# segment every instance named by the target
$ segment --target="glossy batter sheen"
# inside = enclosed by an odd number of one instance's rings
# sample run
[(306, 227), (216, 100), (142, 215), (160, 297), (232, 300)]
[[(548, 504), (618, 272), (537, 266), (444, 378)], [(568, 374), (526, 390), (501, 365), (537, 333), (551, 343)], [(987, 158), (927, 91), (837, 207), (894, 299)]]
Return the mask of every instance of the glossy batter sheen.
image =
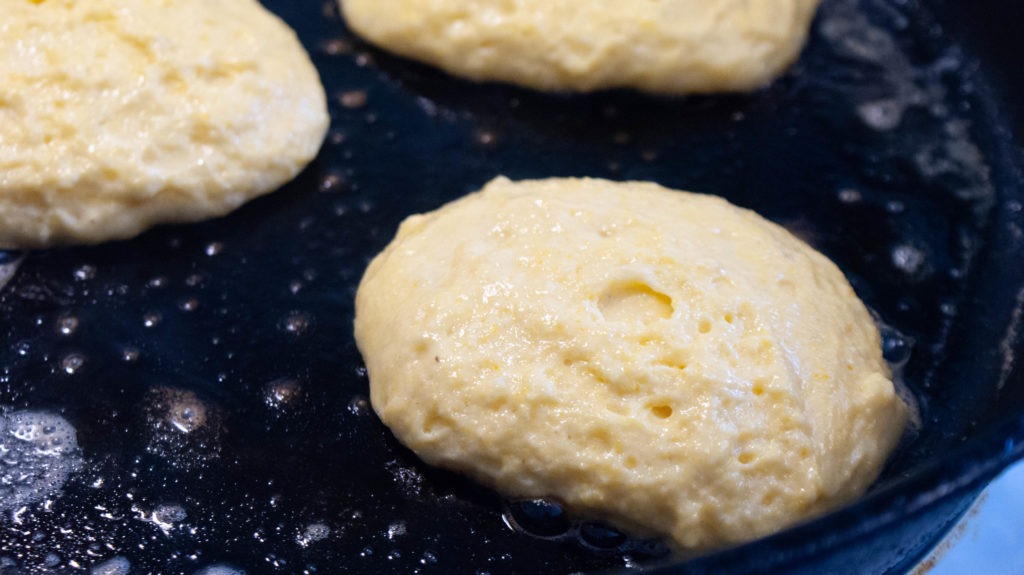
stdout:
[(57, 243), (90, 243), (131, 236), (156, 223), (191, 221), (226, 213), (252, 197), (274, 190), (292, 177), (317, 154), (328, 124), (324, 92), (316, 71), (291, 29), (252, 0), (0, 0), (0, 248), (44, 246)]
[(349, 27), (369, 41), (398, 54), (433, 64), (451, 73), (477, 81), (498, 80), (542, 90), (589, 91), (608, 88), (627, 87), (668, 94), (750, 90), (770, 82), (799, 56), (819, 0), (352, 0), (339, 0)]
[(777, 225), (717, 198), (668, 190), (653, 184), (566, 179), (514, 182), (499, 177), (481, 190), (431, 213), (407, 218), (392, 243), (370, 264), (357, 293), (355, 335), (369, 372), (372, 405), (397, 438), (429, 463), (464, 472), (512, 497), (556, 497), (579, 515), (604, 519), (636, 535), (665, 535), (680, 548), (701, 550), (756, 538), (857, 497), (874, 480), (905, 426), (906, 408), (895, 394), (874, 321), (835, 265)]

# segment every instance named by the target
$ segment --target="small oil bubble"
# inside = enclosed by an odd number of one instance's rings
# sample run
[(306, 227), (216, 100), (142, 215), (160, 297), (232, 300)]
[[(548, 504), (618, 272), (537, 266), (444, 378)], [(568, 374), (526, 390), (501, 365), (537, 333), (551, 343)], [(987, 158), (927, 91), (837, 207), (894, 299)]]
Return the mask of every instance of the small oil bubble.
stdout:
[(896, 200), (892, 200), (887, 202), (885, 208), (887, 213), (894, 215), (898, 215), (903, 214), (906, 210), (906, 205), (902, 201)]
[(571, 523), (562, 506), (550, 499), (532, 499), (508, 502), (506, 508), (505, 522), (511, 527), (536, 537), (547, 538), (557, 537), (565, 535), (571, 529)]
[(322, 4), (321, 12), (323, 17), (329, 20), (337, 19), (339, 15), (338, 11), (338, 7), (336, 2), (329, 0)]
[(187, 517), (187, 513), (182, 506), (175, 504), (164, 504), (158, 506), (152, 513), (153, 519), (163, 524), (172, 525), (184, 521)]
[(330, 535), (331, 531), (329, 527), (323, 523), (313, 523), (306, 526), (301, 533), (297, 536), (296, 540), (299, 545), (304, 548), (316, 542), (324, 540)]
[(56, 325), (56, 329), (59, 334), (65, 336), (69, 336), (75, 333), (79, 326), (79, 321), (77, 317), (69, 315), (62, 315), (57, 320)]
[(498, 136), (495, 131), (486, 129), (481, 129), (476, 132), (475, 139), (476, 143), (482, 147), (487, 148), (491, 148), (496, 146), (498, 142)]
[(392, 461), (384, 465), (391, 474), (394, 481), (405, 493), (417, 496), (422, 493), (426, 479), (419, 471), (412, 467), (406, 467), (401, 465), (396, 461)]
[(909, 244), (902, 244), (893, 248), (891, 252), (891, 262), (895, 268), (910, 276), (918, 276), (924, 269), (927, 262), (927, 257), (923, 251)]
[(157, 312), (151, 312), (144, 315), (143, 319), (143, 323), (144, 327), (149, 328), (155, 327), (161, 323), (162, 319), (162, 315)]
[(289, 334), (297, 337), (302, 336), (309, 332), (312, 328), (313, 321), (310, 315), (300, 312), (295, 311), (290, 313), (282, 319), (279, 325), (282, 330)]
[(407, 532), (407, 527), (404, 522), (398, 521), (389, 525), (386, 532), (386, 536), (389, 541), (395, 541), (399, 537), (405, 535)]
[(297, 380), (289, 378), (280, 378), (268, 384), (265, 392), (264, 399), (265, 403), (270, 407), (276, 409), (291, 407), (300, 401), (302, 394), (302, 388)]
[(864, 124), (877, 131), (887, 131), (892, 130), (899, 126), (902, 121), (906, 103), (898, 99), (887, 99), (864, 103), (858, 106), (856, 110), (858, 115)]
[(366, 67), (372, 65), (374, 62), (373, 57), (367, 52), (360, 52), (356, 54), (354, 60), (355, 64), (359, 67)]
[(368, 101), (368, 93), (364, 90), (353, 90), (342, 92), (338, 97), (338, 102), (344, 107), (348, 109), (357, 109), (365, 107)]
[(85, 365), (85, 357), (82, 355), (75, 352), (64, 357), (61, 361), (61, 369), (68, 375), (73, 375)]
[(619, 531), (610, 527), (598, 523), (586, 522), (581, 525), (579, 529), (579, 536), (580, 540), (585, 546), (601, 550), (610, 550), (615, 549), (625, 543), (627, 539), (625, 535)]
[(199, 302), (194, 298), (190, 298), (190, 299), (183, 301), (179, 304), (179, 309), (186, 312), (191, 312), (196, 310), (199, 306)]
[(152, 391), (154, 398), (150, 408), (152, 421), (155, 427), (160, 428), (165, 427), (184, 434), (189, 434), (207, 425), (208, 421), (208, 412), (204, 403), (191, 391), (162, 388), (158, 388)]
[(909, 361), (914, 343), (912, 339), (906, 336), (893, 328), (883, 325), (880, 329), (882, 338), (884, 359), (897, 369), (903, 366)]
[(220, 435), (222, 431), (222, 419), (216, 406), (206, 404), (192, 391), (161, 387), (150, 391), (145, 411), (146, 423), (150, 431), (145, 449), (147, 453), (161, 457), (176, 466), (186, 469), (196, 467), (218, 456), (221, 450)]
[(122, 350), (122, 361), (129, 363), (134, 363), (139, 359), (140, 351), (136, 348), (129, 347)]
[(856, 189), (848, 188), (843, 188), (837, 193), (837, 197), (840, 202), (847, 205), (859, 204), (863, 198), (861, 191)]
[(131, 568), (130, 562), (125, 557), (117, 556), (94, 566), (90, 570), (90, 575), (129, 575)]
[(165, 536), (169, 536), (174, 529), (187, 518), (187, 513), (184, 508), (177, 504), (163, 504), (150, 511), (147, 511), (133, 505), (132, 511), (137, 514), (137, 519), (155, 526), (162, 531)]
[(169, 411), (167, 421), (174, 428), (183, 433), (190, 433), (205, 424), (205, 408), (202, 403), (189, 401), (180, 403), (172, 404)]
[(80, 266), (73, 271), (73, 276), (76, 281), (87, 281), (95, 278), (97, 270), (95, 266), (89, 264), (85, 264)]
[(337, 192), (344, 189), (345, 182), (345, 178), (342, 174), (332, 173), (324, 176), (321, 180), (318, 186), (318, 191), (326, 193), (329, 192)]
[(213, 242), (204, 247), (204, 252), (207, 256), (212, 257), (218, 255), (222, 252), (224, 248), (224, 244), (220, 242)]
[[(337, 56), (352, 53), (352, 44), (348, 40), (337, 38), (324, 41), (320, 46), (322, 52), (331, 56)], [(334, 6), (333, 2), (329, 5)]]
[(421, 565), (434, 565), (438, 563), (438, 558), (436, 554), (429, 551), (425, 551), (420, 560)]
[(364, 396), (357, 396), (350, 400), (348, 407), (348, 411), (354, 415), (361, 415), (369, 413), (370, 406), (369, 402)]

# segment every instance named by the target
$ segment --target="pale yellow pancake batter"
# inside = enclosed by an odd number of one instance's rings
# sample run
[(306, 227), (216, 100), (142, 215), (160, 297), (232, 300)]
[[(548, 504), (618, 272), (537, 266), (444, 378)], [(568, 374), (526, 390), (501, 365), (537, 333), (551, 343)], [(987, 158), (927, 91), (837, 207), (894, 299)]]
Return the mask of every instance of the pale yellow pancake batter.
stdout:
[(292, 30), (253, 0), (0, 0), (0, 248), (36, 247), (60, 243), (89, 243), (131, 236), (156, 223), (197, 220), (226, 213), (252, 197), (269, 192), (291, 179), (318, 151), (328, 124), (324, 92), (317, 73)]
[(451, 73), (478, 81), (497, 80), (543, 90), (589, 91), (623, 87), (670, 94), (752, 90), (771, 81), (797, 58), (820, 0), (339, 0), (349, 27), (369, 41), (395, 53), (437, 66)]
[(571, 179), (514, 182), (499, 177), (480, 192), (404, 222), (393, 242), (370, 264), (357, 293), (355, 335), (369, 372), (372, 405), (398, 438), (429, 463), (464, 472), (512, 497), (555, 497), (577, 514), (606, 520), (636, 535), (665, 535), (680, 548), (702, 550), (756, 538), (854, 499), (874, 480), (905, 426), (906, 408), (895, 393), (873, 319), (836, 266), (782, 228), (718, 198), (668, 190), (653, 184)]

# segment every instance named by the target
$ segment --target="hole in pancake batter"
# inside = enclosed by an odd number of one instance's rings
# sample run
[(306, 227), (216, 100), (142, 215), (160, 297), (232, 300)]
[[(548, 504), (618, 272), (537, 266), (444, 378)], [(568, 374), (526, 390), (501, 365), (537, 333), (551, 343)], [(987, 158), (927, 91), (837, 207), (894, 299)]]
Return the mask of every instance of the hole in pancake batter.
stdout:
[(672, 416), (673, 412), (672, 407), (665, 405), (654, 405), (649, 408), (651, 413), (655, 416), (661, 419), (666, 419)]
[(635, 322), (648, 323), (658, 319), (666, 319), (671, 317), (674, 311), (671, 298), (642, 282), (636, 281), (612, 285), (601, 297), (597, 304), (604, 318), (609, 321), (620, 322)]

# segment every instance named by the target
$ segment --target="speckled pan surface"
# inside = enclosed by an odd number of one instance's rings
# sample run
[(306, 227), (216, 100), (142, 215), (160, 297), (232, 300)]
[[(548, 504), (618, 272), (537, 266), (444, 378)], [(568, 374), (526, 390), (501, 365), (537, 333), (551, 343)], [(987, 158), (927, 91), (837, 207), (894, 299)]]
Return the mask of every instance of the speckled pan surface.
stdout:
[[(1018, 455), (1024, 434), (1024, 381), (1016, 365), (1024, 285), (1019, 101), (1024, 77), (1012, 64), (1020, 11), (1008, 2), (825, 0), (799, 65), (773, 85), (752, 95), (671, 100), (618, 92), (581, 97), (540, 95), (499, 85), (474, 85), (370, 49), (348, 35), (331, 1), (265, 2), (295, 28), (311, 53), (331, 96), (332, 130), (318, 160), (293, 183), (217, 222), (159, 228), (135, 240), (89, 248), (0, 255), (0, 369), (0, 573), (72, 573), (102, 565), (106, 573), (224, 573), (574, 573), (653, 565), (670, 572), (898, 572), (922, 552), (989, 477)], [(455, 476), (429, 469), (398, 445), (368, 408), (366, 379), (352, 339), (352, 295), (366, 264), (390, 239), (401, 219), (477, 189), (497, 173), (516, 178), (583, 175), (655, 181), (674, 188), (719, 194), (786, 226), (837, 261), (866, 302), (895, 330), (888, 339), (890, 359), (907, 359), (903, 379), (920, 403), (923, 421), (870, 495), (856, 506), (765, 541), (680, 565), (651, 545), (620, 543), (614, 534), (558, 521), (545, 522), (543, 539), (509, 528), (500, 498)]]

